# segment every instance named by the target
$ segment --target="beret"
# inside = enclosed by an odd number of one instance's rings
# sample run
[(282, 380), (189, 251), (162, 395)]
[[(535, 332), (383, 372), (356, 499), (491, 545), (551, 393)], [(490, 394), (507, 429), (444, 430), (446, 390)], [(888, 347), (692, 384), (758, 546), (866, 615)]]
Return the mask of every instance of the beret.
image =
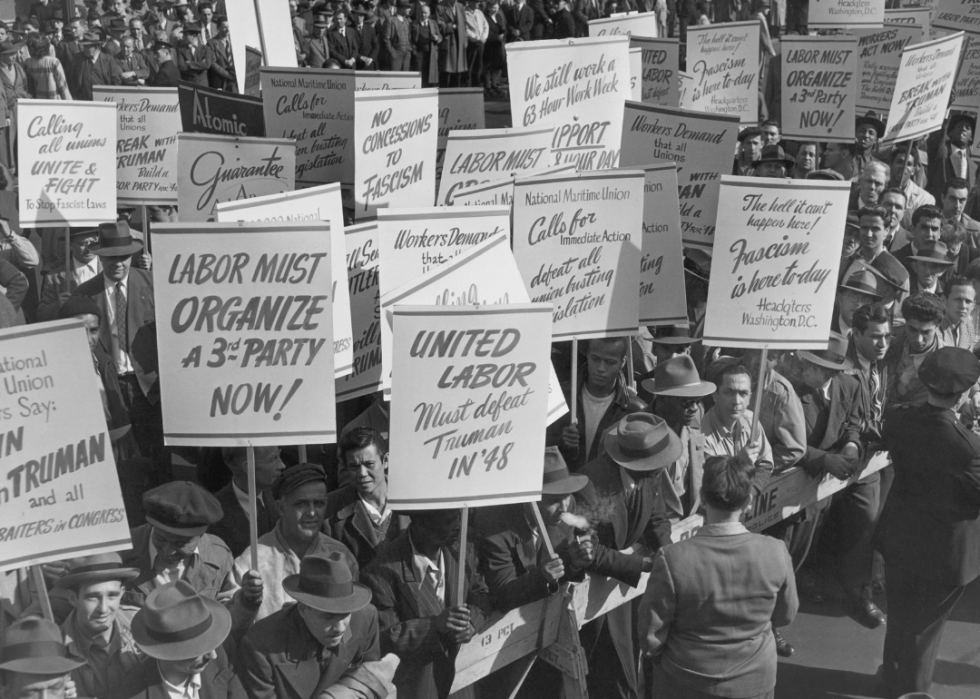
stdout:
[(312, 463), (300, 463), (286, 468), (277, 478), (273, 486), (273, 496), (277, 500), (310, 482), (327, 482), (325, 471), (321, 465)]
[(90, 314), (101, 318), (102, 314), (98, 305), (94, 299), (84, 296), (75, 295), (68, 298), (58, 311), (58, 315), (59, 319), (63, 319), (72, 318), (81, 315)]
[(182, 536), (197, 536), (204, 533), (209, 525), (217, 523), (225, 516), (218, 500), (210, 493), (198, 485), (188, 481), (174, 481), (150, 490), (143, 495), (143, 504), (147, 522), (159, 529)]
[(980, 377), (980, 361), (969, 350), (953, 347), (943, 347), (931, 353), (923, 360), (918, 372), (918, 377), (925, 385), (936, 393), (943, 395), (951, 395), (964, 392), (974, 385)]

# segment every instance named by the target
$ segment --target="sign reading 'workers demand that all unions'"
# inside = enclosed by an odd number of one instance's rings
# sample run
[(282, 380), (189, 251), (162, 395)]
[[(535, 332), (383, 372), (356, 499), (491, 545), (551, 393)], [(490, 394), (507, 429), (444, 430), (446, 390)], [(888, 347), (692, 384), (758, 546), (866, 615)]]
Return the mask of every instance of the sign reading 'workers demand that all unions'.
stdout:
[(111, 438), (100, 396), (101, 384), (98, 374), (94, 371), (86, 332), (78, 319), (0, 330), (3, 357), (0, 362), (2, 377), (0, 448), (3, 454), (0, 481), (0, 571), (39, 563), (131, 547), (130, 533), (113, 456)]
[(158, 224), (154, 226), (154, 291), (156, 299), (161, 394), (165, 442), (170, 445), (267, 446), (334, 442), (336, 437), (334, 387), (330, 225), (319, 221), (307, 223)]
[(704, 344), (747, 348), (826, 349), (829, 338), (850, 189), (849, 182), (781, 180), (723, 175), (717, 217), (726, 224), (718, 228), (713, 254), (704, 333)]

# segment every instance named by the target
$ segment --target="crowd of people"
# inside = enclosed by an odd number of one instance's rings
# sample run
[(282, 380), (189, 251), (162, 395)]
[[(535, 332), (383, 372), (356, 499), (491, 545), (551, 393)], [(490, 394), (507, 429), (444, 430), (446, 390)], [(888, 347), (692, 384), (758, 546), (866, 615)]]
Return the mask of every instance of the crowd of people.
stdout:
[[(453, 693), (456, 656), (494, 614), (544, 599), (591, 574), (634, 585), (650, 573), (643, 599), (615, 608), (580, 629), (593, 697), (774, 697), (778, 656), (790, 657), (796, 644), (833, 643), (791, 633), (800, 600), (839, 606), (865, 628), (887, 627), (879, 677), (882, 697), (929, 690), (944, 622), (980, 568), (980, 390), (980, 212), (976, 163), (969, 157), (976, 125), (973, 116), (955, 113), (929, 138), (882, 148), (883, 122), (873, 113), (857, 118), (854, 143), (784, 142), (776, 118), (740, 131), (733, 175), (853, 182), (827, 350), (769, 353), (707, 346), (701, 341), (711, 269), (711, 253), (691, 248), (683, 258), (690, 325), (642, 328), (637, 336), (590, 340), (575, 357), (567, 343), (554, 344), (553, 359), (568, 403), (578, 407), (547, 427), (541, 502), (473, 509), (464, 543), (459, 510), (394, 511), (388, 503), (388, 458), (403, 466), (412, 456), (388, 452), (389, 406), (380, 394), (337, 404), (339, 445), (255, 449), (256, 509), (251, 513), (246, 449), (164, 446), (147, 224), (175, 217), (174, 207), (149, 207), (148, 221), (132, 208), (96, 228), (58, 232), (29, 236), (0, 219), (0, 326), (78, 317), (86, 326), (133, 540), (129, 552), (87, 555), (42, 566), (51, 617), (27, 568), (0, 574), (0, 694), (5, 698), (186, 699), (345, 698), (505, 696), (552, 697), (561, 694), (561, 672), (545, 662), (507, 666)], [(702, 19), (722, 22), (754, 16), (761, 3), (569, 0), (524, 2), (301, 2), (289, 0), (298, 60), (307, 67), (421, 71), (423, 84), (501, 89), (505, 80), (504, 42), (586, 35), (589, 21), (625, 9), (662, 14), (665, 35)], [(16, 99), (90, 99), (94, 84), (175, 86), (179, 79), (237, 91), (226, 13), (238, 2), (88, 1), (68, 18), (55, 0), (36, 0), (29, 16), (0, 29), (0, 76), (6, 108), (5, 190), (16, 189)], [(755, 535), (744, 527), (773, 477), (792, 471), (847, 485)], [(775, 35), (798, 26), (775, 1), (761, 14)], [(674, 543), (671, 528), (698, 514), (705, 520), (694, 536)], [(888, 451), (892, 465), (865, 474), (871, 456)], [(258, 530), (257, 558), (250, 552), (250, 525)]]

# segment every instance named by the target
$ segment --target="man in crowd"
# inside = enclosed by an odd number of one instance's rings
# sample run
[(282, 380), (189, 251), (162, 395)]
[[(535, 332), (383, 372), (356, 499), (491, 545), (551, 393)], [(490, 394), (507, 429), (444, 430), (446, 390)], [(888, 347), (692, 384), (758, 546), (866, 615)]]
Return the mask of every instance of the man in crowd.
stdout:
[(933, 132), (927, 139), (928, 164), (926, 189), (932, 194), (937, 202), (944, 198), (949, 180), (960, 179), (965, 181), (967, 191), (976, 181), (976, 163), (972, 160), (970, 151), (975, 130), (975, 119), (971, 116), (962, 113), (952, 115), (947, 122), (946, 129)]
[(920, 163), (919, 149), (915, 148), (906, 148), (899, 146), (893, 149), (890, 158), (890, 172), (889, 187), (901, 189), (906, 198), (906, 217), (900, 224), (906, 228), (912, 227), (911, 214), (922, 205), (935, 205), (936, 201), (935, 197), (917, 184), (914, 178), (919, 171)]
[(780, 127), (778, 122), (770, 119), (763, 122), (760, 128), (764, 139), (763, 146), (775, 146), (779, 145), (781, 140)]
[(965, 209), (969, 193), (969, 183), (964, 178), (954, 177), (948, 179), (943, 190), (942, 202), (943, 222), (966, 230), (966, 241), (969, 246), (975, 248), (980, 247), (980, 224), (965, 213)]
[(917, 253), (908, 258), (912, 271), (910, 278), (910, 293), (925, 292), (943, 296), (945, 287), (943, 279), (948, 270), (952, 268), (953, 263), (948, 259), (948, 249), (942, 241), (926, 243)]
[[(354, 25), (353, 29), (357, 33), (359, 50), (358, 54), (357, 67), (366, 70), (379, 70), (379, 65), (378, 61), (381, 47), (380, 38), (378, 34), (379, 27), (373, 9), (362, 7), (353, 10)], [(384, 28), (387, 32), (387, 23)], [(408, 57), (411, 58), (411, 50)]]
[[(888, 187), (881, 194), (879, 198), (880, 206), (885, 209), (888, 217), (886, 221), (887, 230), (885, 236), (885, 248), (892, 252), (904, 245), (910, 234), (902, 225), (905, 218), (906, 196), (899, 188)], [(896, 243), (896, 239), (902, 241)]]
[(846, 180), (851, 180), (859, 174), (860, 170), (854, 158), (856, 147), (853, 143), (828, 143), (824, 151), (822, 158), (823, 162), (822, 167), (837, 172)]
[[(884, 135), (885, 129), (885, 124), (870, 112), (863, 116), (857, 117), (855, 125), (856, 147), (854, 154), (854, 164), (857, 172), (864, 173), (865, 168), (872, 163), (882, 163), (877, 157), (878, 143)], [(888, 175), (888, 169), (886, 165), (885, 170), (886, 182)], [(869, 205), (876, 202), (868, 202)]]
[(355, 69), (358, 49), (355, 34), (347, 26), (347, 14), (342, 8), (338, 8), (334, 15), (334, 29), (328, 33), (328, 44), (331, 58), (336, 59), (345, 69)]
[(832, 320), (831, 330), (840, 334), (846, 338), (850, 336), (853, 323), (853, 316), (856, 310), (870, 303), (880, 302), (883, 298), (877, 291), (877, 281), (873, 272), (869, 269), (863, 269), (855, 272), (839, 286), (836, 302), (838, 312)]
[(791, 171), (796, 161), (786, 155), (781, 146), (775, 145), (765, 145), (762, 150), (760, 157), (752, 162), (753, 176), (764, 178), (775, 178), (779, 179), (786, 178)]
[(914, 272), (910, 258), (926, 245), (934, 243), (940, 240), (942, 234), (943, 214), (941, 210), (931, 205), (925, 205), (915, 210), (912, 215), (912, 227), (909, 233), (909, 239), (900, 247), (895, 250), (894, 257), (905, 266), (911, 276)]
[(81, 42), (85, 56), (76, 61), (75, 70), (69, 85), (72, 94), (75, 99), (92, 101), (93, 97), (92, 88), (97, 85), (119, 85), (123, 83), (122, 72), (117, 61), (102, 50), (102, 38), (100, 34), (93, 32), (86, 32)]
[(397, 71), (408, 71), (410, 67), (411, 51), (410, 28), (410, 21), (408, 14), (412, 3), (408, 0), (398, 0), (396, 4), (396, 13), (390, 22), (386, 23), (383, 42), (386, 53), (391, 64), (390, 70)]
[(945, 311), (945, 317), (941, 327), (944, 346), (958, 347), (972, 351), (980, 339), (980, 334), (976, 325), (976, 317), (974, 313), (976, 302), (976, 291), (972, 282), (969, 278), (962, 276), (955, 276), (950, 279), (946, 286)]
[(64, 264), (59, 265), (60, 269), (42, 274), (40, 301), (37, 313), (38, 321), (47, 321), (57, 318), (59, 308), (81, 283), (93, 278), (102, 272), (99, 258), (92, 249), (99, 240), (99, 231), (82, 227), (72, 227), (69, 234), (70, 238), (71, 263), (72, 267), (71, 278), (66, 285)]
[(85, 659), (70, 654), (63, 641), (58, 626), (49, 620), (30, 617), (18, 621), (7, 628), (0, 637), (0, 694), (6, 699), (66, 699), (77, 694), (69, 694), (70, 673), (85, 664)]
[(901, 263), (885, 249), (884, 244), (888, 214), (881, 206), (861, 209), (858, 213), (860, 247), (854, 254), (841, 260), (838, 283), (868, 266), (877, 272), (884, 283), (878, 285), (878, 291), (883, 297), (883, 302), (893, 314), (893, 320), (901, 317), (899, 308), (903, 299), (908, 295), (909, 283), (909, 273)]
[(183, 32), (184, 36), (177, 49), (177, 64), (180, 71), (182, 80), (205, 86), (209, 84), (208, 78), (210, 63), (207, 49), (201, 42), (201, 29), (199, 25), (192, 23), (185, 26)]
[(762, 157), (763, 135), (761, 130), (757, 127), (749, 127), (742, 130), (738, 135), (738, 152), (734, 162), (732, 174), (736, 175), (749, 176), (753, 174), (753, 163)]
[(236, 93), (238, 92), (238, 88), (230, 35), (228, 18), (222, 14), (214, 17), (215, 34), (207, 43), (207, 59), (209, 63), (208, 78), (210, 87)]
[(143, 56), (135, 49), (135, 40), (131, 37), (122, 37), (120, 53), (117, 57), (124, 85), (133, 86), (143, 85), (149, 77), (149, 69)]
[(314, 18), (310, 37), (306, 45), (306, 62), (308, 67), (316, 69), (322, 68), (330, 56), (327, 34), (330, 24), (328, 17), (326, 13), (318, 13)]
[(889, 349), (884, 361), (888, 368), (887, 400), (886, 407), (909, 405), (918, 406), (925, 404), (928, 398), (928, 389), (922, 382), (919, 375), (921, 364), (927, 356), (944, 346), (940, 329), (946, 314), (942, 301), (936, 295), (926, 292), (920, 292), (909, 297), (902, 303), (902, 313), (906, 323), (902, 332), (897, 334)]
[(818, 146), (816, 142), (805, 142), (800, 144), (795, 157), (794, 177), (797, 179), (806, 179), (808, 175), (816, 170), (818, 162)]
[[(248, 447), (222, 447), (221, 452), (224, 463), (232, 475), (232, 480), (215, 494), (223, 512), (223, 517), (209, 528), (212, 535), (220, 538), (229, 548), (234, 558), (240, 555), (249, 547), (250, 515), (248, 478)], [(279, 516), (272, 492), (272, 486), (285, 468), (278, 447), (254, 447), (255, 474), (257, 494), (256, 500), (257, 532), (260, 537), (272, 531)]]
[(173, 59), (173, 47), (167, 42), (157, 37), (151, 48), (156, 64), (156, 69), (147, 82), (148, 87), (177, 87), (181, 77), (180, 71)]
[(880, 198), (888, 183), (889, 170), (881, 161), (871, 160), (860, 172), (857, 184), (852, 186), (852, 192), (848, 207), (851, 210), (857, 210), (868, 207), (874, 207), (880, 205)]

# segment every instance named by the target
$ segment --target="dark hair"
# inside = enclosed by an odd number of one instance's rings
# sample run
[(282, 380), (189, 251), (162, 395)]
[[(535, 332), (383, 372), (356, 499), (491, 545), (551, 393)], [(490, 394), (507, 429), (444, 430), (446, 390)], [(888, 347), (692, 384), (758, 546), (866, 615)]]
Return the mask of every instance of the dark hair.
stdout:
[(702, 492), (706, 503), (714, 508), (728, 512), (734, 512), (746, 506), (751, 496), (756, 469), (755, 465), (733, 456), (713, 456), (706, 460), (703, 467)]
[(625, 336), (615, 336), (613, 337), (589, 339), (586, 350), (587, 352), (591, 350), (593, 343), (597, 343), (614, 344), (622, 346), (624, 358), (629, 351), (630, 347), (629, 339)]
[(923, 219), (943, 219), (943, 215), (941, 210), (935, 206), (926, 204), (915, 209), (912, 215), (912, 221), (913, 227), (918, 225), (919, 221)]
[(854, 311), (852, 318), (852, 329), (862, 334), (867, 331), (868, 325), (873, 324), (891, 324), (891, 320), (888, 312), (882, 304), (878, 303), (872, 303), (861, 306)]
[(970, 185), (966, 179), (959, 177), (953, 177), (946, 181), (943, 191), (943, 197), (946, 196), (950, 189), (965, 189), (969, 191)]
[(769, 126), (774, 126), (781, 131), (780, 125), (778, 121), (772, 119), (768, 119), (761, 124), (762, 127)]
[(841, 150), (845, 151), (849, 154), (853, 156), (857, 148), (856, 142), (841, 142), (836, 144)]
[(725, 366), (724, 367), (719, 374), (717, 383), (719, 387), (726, 377), (731, 376), (744, 375), (748, 377), (751, 383), (752, 378), (751, 374), (745, 366), (739, 363), (732, 363)]
[(28, 41), (28, 49), (29, 53), (32, 58), (40, 58), (48, 55), (50, 46), (50, 42), (46, 35), (37, 35), (31, 37)]
[(908, 199), (907, 195), (902, 189), (895, 187), (888, 187), (881, 192), (880, 199), (884, 197), (887, 194), (896, 194), (901, 195), (907, 204)]
[(978, 258), (969, 263), (965, 271), (965, 276), (972, 280), (980, 281), (980, 258)]
[(898, 155), (902, 155), (904, 160), (910, 153), (912, 156), (917, 166), (920, 160), (918, 150), (914, 148), (910, 149), (906, 149), (896, 148), (892, 153), (890, 161), (892, 164)]
[(886, 221), (888, 214), (885, 208), (880, 206), (873, 206), (869, 207), (862, 207), (858, 212), (858, 220), (867, 216), (877, 217), (881, 219), (883, 223)]
[(342, 462), (347, 453), (367, 448), (373, 445), (376, 446), (380, 456), (383, 457), (388, 453), (388, 444), (384, 437), (375, 429), (368, 427), (359, 427), (351, 430), (343, 436), (338, 445), (338, 452)]
[(943, 226), (941, 230), (940, 240), (949, 245), (957, 245), (963, 242), (967, 236), (967, 231), (964, 227), (953, 225)]
[(943, 302), (934, 294), (927, 292), (919, 292), (908, 297), (902, 304), (901, 308), (903, 317), (907, 320), (913, 319), (924, 323), (933, 322), (937, 325), (941, 324), (946, 315)]
[(962, 275), (955, 275), (945, 285), (945, 291), (947, 296), (951, 293), (953, 288), (959, 286), (964, 286), (973, 288), (973, 283), (971, 279)]

